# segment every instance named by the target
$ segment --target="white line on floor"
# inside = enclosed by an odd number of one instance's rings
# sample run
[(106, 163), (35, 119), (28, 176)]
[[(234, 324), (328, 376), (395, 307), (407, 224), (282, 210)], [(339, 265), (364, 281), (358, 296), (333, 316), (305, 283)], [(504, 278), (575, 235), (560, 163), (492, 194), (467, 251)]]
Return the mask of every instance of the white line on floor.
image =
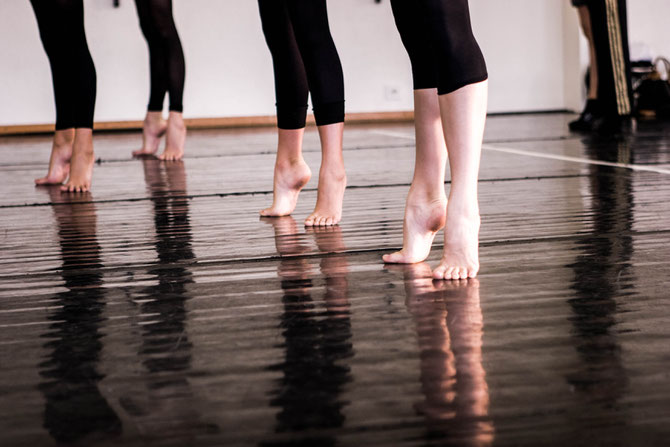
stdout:
[[(485, 144), (481, 147), (486, 150), (509, 153), (520, 155), (578, 163), (622, 168), (637, 171), (653, 172), (663, 174), (670, 174), (670, 170), (650, 166), (611, 162), (595, 160), (585, 158), (565, 156), (561, 155), (537, 152), (518, 149), (494, 146)], [(373, 130), (372, 133), (387, 136), (411, 140), (415, 139), (413, 135), (406, 134), (398, 132)]]
[(575, 157), (529, 151), (511, 148), (506, 148), (488, 145), (483, 145), (482, 148), (486, 150), (496, 151), (541, 158), (580, 163), (603, 166), (615, 167), (628, 169), (636, 171), (642, 171), (659, 173), (664, 174), (670, 174), (670, 170), (650, 166), (621, 163), (611, 162)]

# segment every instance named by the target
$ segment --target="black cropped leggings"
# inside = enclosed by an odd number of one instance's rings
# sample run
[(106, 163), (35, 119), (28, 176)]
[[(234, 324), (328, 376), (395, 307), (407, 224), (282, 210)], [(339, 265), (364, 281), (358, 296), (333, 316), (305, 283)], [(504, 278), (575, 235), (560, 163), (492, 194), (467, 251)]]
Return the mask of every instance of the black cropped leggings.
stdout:
[(273, 59), (275, 82), (278, 127), (282, 129), (299, 129), (305, 127), (308, 97), (311, 92), (315, 119), (318, 126), (344, 122), (344, 83), (341, 62), (330, 32), (327, 11), (326, 0), (258, 0), (264, 35)]
[(440, 95), (450, 93), (464, 86), (486, 80), (488, 76), (484, 58), (472, 32), (469, 10), (468, 0), (391, 0), (392, 7), (397, 27), (411, 61), (415, 90), (422, 89), (437, 88)]
[(30, 0), (36, 16), (42, 43), (50, 63), (56, 107), (56, 130), (75, 128), (92, 128), (96, 96), (96, 70), (87, 43), (85, 34), (83, 0)]
[(169, 93), (169, 111), (183, 112), (183, 96), (185, 77), (185, 61), (181, 43), (173, 17), (172, 8), (172, 0), (135, 0), (140, 26), (149, 48), (151, 88), (148, 111), (162, 111), (166, 93)]

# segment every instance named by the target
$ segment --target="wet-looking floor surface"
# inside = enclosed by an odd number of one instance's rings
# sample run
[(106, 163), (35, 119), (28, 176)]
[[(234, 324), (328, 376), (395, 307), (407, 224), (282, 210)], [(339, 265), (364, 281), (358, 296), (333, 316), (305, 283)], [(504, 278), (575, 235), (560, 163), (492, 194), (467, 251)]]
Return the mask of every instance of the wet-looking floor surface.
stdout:
[[(304, 191), (294, 217), (261, 220), (256, 213), (270, 203), (275, 136), (273, 130), (192, 131), (185, 161), (174, 163), (129, 158), (140, 143), (140, 133), (97, 134), (93, 193), (67, 196), (54, 188), (34, 188), (33, 179), (45, 173), (50, 145), (49, 137), (0, 137), (0, 446), (84, 445), (89, 446), (369, 446), (668, 446), (670, 419), (670, 123), (639, 122), (637, 134), (614, 138), (579, 136), (565, 131), (572, 115), (554, 114), (489, 118), (481, 172), (481, 272), (478, 280), (452, 283), (426, 278), (441, 254), (442, 236), (437, 237), (429, 262), (411, 266), (384, 266), (380, 257), (401, 245), (403, 208), (413, 167), (412, 125), (348, 126), (344, 149), (349, 179), (343, 222), (335, 228), (309, 230), (301, 224), (316, 202), (316, 175)], [(317, 133), (311, 128), (305, 138), (306, 159), (315, 173), (320, 159)]]

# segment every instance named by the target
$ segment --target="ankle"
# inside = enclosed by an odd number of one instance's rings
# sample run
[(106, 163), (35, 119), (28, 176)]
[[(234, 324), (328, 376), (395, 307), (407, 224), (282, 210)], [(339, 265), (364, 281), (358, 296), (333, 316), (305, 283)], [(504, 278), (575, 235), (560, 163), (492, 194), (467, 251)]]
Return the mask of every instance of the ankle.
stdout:
[(448, 207), (447, 214), (450, 219), (458, 219), (477, 222), (480, 222), (481, 219), (479, 210), (477, 206), (453, 206), (449, 202)]
[(148, 111), (146, 114), (144, 121), (145, 124), (158, 124), (165, 120), (164, 119), (161, 111)]
[(346, 181), (346, 171), (343, 164), (340, 166), (333, 164), (322, 164), (319, 173), (320, 177), (328, 178), (329, 180), (338, 182), (342, 182)]
[(56, 131), (54, 135), (53, 142), (54, 146), (60, 149), (72, 146), (74, 142), (75, 136), (75, 129), (69, 129), (62, 131)]
[(296, 157), (277, 158), (275, 165), (276, 168), (280, 170), (290, 170), (301, 166), (305, 164), (304, 160), (301, 155)]
[(177, 117), (173, 117), (172, 113), (168, 120), (168, 128), (175, 130), (181, 131), (185, 131), (186, 130), (186, 126), (182, 117), (181, 116)]
[(413, 181), (408, 194), (408, 201), (414, 201), (423, 203), (442, 202), (446, 202), (446, 194), (443, 185), (430, 185), (420, 182)]

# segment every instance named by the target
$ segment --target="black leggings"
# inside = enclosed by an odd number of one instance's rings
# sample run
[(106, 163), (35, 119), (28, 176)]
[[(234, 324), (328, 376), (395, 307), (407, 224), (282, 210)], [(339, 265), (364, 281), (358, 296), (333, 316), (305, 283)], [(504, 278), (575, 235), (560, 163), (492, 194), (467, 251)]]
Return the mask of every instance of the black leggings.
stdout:
[(488, 76), (483, 55), (472, 33), (468, 3), (468, 0), (391, 0), (392, 7), (397, 27), (411, 61), (415, 90), (422, 89), (437, 88), (440, 95), (450, 93), (464, 86), (486, 80)]
[(149, 47), (151, 88), (148, 111), (162, 111), (164, 102), (165, 94), (169, 92), (169, 111), (183, 112), (183, 94), (185, 78), (185, 61), (181, 43), (172, 14), (172, 0), (135, 0), (141, 29)]
[(38, 24), (41, 40), (49, 61), (51, 68), (56, 108), (56, 130), (75, 128), (92, 128), (96, 95), (96, 70), (87, 43), (84, 25), (83, 0), (31, 0)]
[(344, 122), (344, 83), (341, 63), (329, 29), (326, 0), (258, 0), (264, 35), (273, 59), (275, 83), (278, 127), (282, 129), (299, 129), (305, 127), (308, 97), (311, 91), (315, 119), (318, 126)]

